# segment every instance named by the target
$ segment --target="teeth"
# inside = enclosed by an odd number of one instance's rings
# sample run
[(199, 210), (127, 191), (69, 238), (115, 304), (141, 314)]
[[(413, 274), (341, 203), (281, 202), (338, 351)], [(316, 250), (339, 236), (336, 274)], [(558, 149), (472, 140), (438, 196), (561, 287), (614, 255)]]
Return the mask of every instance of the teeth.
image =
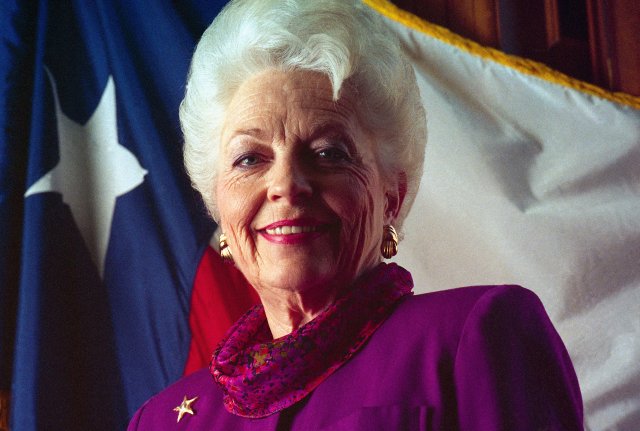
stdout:
[(288, 235), (293, 234), (313, 232), (318, 230), (318, 226), (281, 226), (271, 229), (266, 229), (266, 232), (271, 235)]

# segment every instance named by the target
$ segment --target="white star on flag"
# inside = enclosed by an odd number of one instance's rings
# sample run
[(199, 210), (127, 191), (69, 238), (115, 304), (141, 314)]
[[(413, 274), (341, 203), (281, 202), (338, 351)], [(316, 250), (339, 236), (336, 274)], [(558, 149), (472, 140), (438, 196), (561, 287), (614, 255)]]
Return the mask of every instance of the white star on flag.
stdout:
[(31, 186), (25, 193), (25, 197), (44, 192), (59, 192), (63, 200), (69, 206), (83, 238), (98, 269), (101, 278), (103, 278), (106, 255), (116, 200), (142, 183), (147, 172), (132, 153), (118, 142), (115, 88), (113, 78), (109, 76), (103, 93), (95, 111), (84, 125), (78, 124), (65, 115), (61, 109), (55, 81), (49, 70), (45, 69), (52, 86), (56, 112), (60, 159), (57, 165)]

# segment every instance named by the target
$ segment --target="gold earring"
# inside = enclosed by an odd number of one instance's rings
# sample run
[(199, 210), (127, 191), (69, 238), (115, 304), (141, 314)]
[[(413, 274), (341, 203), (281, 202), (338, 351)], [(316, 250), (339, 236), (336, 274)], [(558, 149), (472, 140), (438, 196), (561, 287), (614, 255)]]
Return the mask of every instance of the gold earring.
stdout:
[(389, 259), (396, 255), (398, 250), (398, 236), (395, 229), (392, 225), (385, 225), (383, 228), (383, 236), (381, 246), (381, 251), (382, 255), (385, 259)]
[(221, 233), (219, 237), (219, 240), (220, 254), (222, 258), (225, 263), (233, 263), (233, 258), (230, 247), (229, 246), (227, 242), (227, 238), (225, 234)]

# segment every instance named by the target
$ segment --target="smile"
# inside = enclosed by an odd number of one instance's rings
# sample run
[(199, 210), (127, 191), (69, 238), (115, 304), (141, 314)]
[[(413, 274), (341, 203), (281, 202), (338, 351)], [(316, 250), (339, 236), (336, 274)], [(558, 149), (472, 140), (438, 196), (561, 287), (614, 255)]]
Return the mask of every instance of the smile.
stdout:
[(319, 226), (277, 226), (279, 227), (265, 229), (265, 232), (270, 235), (287, 235), (303, 233), (315, 232), (319, 230)]
[(299, 218), (295, 219), (284, 219), (270, 224), (258, 230), (259, 234), (268, 241), (276, 244), (287, 245), (303, 244), (314, 240), (325, 233), (330, 229), (330, 224), (313, 218)]

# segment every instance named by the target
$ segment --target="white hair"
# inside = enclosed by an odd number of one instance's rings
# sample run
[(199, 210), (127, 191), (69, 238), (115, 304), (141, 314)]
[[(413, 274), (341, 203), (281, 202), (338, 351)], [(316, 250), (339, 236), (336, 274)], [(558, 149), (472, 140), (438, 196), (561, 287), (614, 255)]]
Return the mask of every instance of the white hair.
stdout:
[(379, 167), (386, 180), (405, 174), (407, 182), (406, 196), (395, 226), (400, 228), (416, 196), (422, 174), (426, 136), (426, 118), (412, 67), (401, 51), (398, 40), (376, 13), (356, 0), (237, 0), (228, 4), (204, 33), (195, 50), (188, 78), (185, 97), (180, 106), (180, 118), (185, 140), (184, 152), (185, 164), (194, 187), (200, 192), (211, 215), (217, 220), (215, 190), (220, 133), (226, 109), (237, 89), (248, 78), (267, 69), (316, 71), (324, 74), (331, 80), (334, 100), (338, 100), (341, 88), (346, 79), (356, 89), (360, 102), (358, 114), (374, 137)]

